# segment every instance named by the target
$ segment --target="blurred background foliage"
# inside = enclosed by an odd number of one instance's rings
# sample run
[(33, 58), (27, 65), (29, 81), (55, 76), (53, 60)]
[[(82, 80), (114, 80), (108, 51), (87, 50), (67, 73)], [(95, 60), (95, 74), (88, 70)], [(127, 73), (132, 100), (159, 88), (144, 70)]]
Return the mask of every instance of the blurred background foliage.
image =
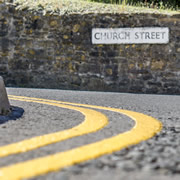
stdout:
[(163, 9), (168, 8), (179, 9), (180, 5), (180, 0), (90, 0), (90, 1), (106, 3), (117, 4), (131, 5), (140, 6), (148, 7), (153, 8)]

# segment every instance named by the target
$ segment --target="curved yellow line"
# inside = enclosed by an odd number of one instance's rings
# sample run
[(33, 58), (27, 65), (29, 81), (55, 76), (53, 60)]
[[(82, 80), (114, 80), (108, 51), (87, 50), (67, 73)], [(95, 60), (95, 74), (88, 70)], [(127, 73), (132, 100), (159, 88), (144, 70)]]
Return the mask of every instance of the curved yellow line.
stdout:
[(60, 104), (49, 102), (45, 102), (36, 100), (26, 99), (10, 98), (13, 100), (23, 101), (30, 102), (41, 103), (43, 104), (55, 106), (63, 108), (75, 110), (80, 112), (85, 115), (85, 120), (80, 124), (79, 125), (67, 130), (62, 131), (49, 134), (35, 137), (15, 143), (8, 145), (0, 147), (0, 157), (4, 157), (13, 154), (25, 152), (50, 144), (58, 142), (74, 137), (89, 133), (94, 132), (102, 128), (106, 125), (107, 125), (108, 121), (107, 117), (103, 114), (94, 110), (78, 107)]
[[(52, 155), (36, 159), (20, 163), (0, 169), (0, 179), (3, 180), (11, 179), (12, 180), (19, 180), (23, 178), (28, 178), (39, 175), (47, 173), (51, 171), (56, 171), (67, 166), (71, 165), (95, 158), (103, 155), (108, 154), (121, 149), (130, 145), (136, 144), (142, 141), (150, 138), (162, 129), (162, 124), (157, 120), (149, 116), (139, 113), (131, 111), (123, 110), (112, 108), (101, 107), (88, 105), (80, 105), (82, 106), (108, 110), (116, 112), (122, 113), (130, 117), (136, 121), (136, 126), (131, 130), (113, 137), (94, 143), (77, 148), (64, 152), (59, 153)], [(68, 104), (79, 105), (81, 104), (70, 103), (66, 103)]]

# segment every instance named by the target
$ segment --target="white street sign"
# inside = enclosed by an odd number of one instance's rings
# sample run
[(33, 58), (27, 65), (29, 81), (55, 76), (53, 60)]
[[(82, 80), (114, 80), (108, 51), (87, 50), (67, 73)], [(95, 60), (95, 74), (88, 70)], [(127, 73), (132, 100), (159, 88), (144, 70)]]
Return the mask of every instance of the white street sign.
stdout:
[(140, 28), (93, 28), (92, 31), (92, 43), (95, 44), (167, 44), (169, 41), (169, 28), (165, 27), (142, 27)]

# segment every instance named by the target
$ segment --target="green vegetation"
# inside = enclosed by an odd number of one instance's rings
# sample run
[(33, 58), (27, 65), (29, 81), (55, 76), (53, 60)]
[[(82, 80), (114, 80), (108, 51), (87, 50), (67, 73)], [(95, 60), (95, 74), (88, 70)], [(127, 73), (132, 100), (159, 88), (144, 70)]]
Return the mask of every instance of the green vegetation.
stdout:
[(178, 0), (92, 0), (90, 1), (97, 2), (106, 3), (117, 4), (134, 5), (134, 6), (147, 7), (159, 9), (171, 9), (178, 10), (180, 5), (180, 1)]
[[(112, 3), (116, 1), (114, 0), (14, 0), (14, 5), (15, 5), (17, 9), (24, 10), (28, 9), (29, 10), (36, 13), (51, 14), (59, 15), (70, 14), (77, 14), (98, 13), (147, 13), (151, 13), (160, 14), (158, 13), (165, 14), (178, 14), (180, 13), (179, 9), (175, 11), (173, 8), (166, 8), (165, 10), (164, 6), (161, 6), (157, 8), (150, 8), (144, 5), (140, 4), (139, 3), (139, 7), (138, 4), (132, 6), (131, 4), (127, 2), (129, 0), (122, 0), (122, 4), (114, 4)], [(93, 1), (100, 1), (107, 2), (105, 3), (91, 2)], [(110, 4), (106, 3), (110, 1)], [(119, 1), (121, 0), (116, 0)]]

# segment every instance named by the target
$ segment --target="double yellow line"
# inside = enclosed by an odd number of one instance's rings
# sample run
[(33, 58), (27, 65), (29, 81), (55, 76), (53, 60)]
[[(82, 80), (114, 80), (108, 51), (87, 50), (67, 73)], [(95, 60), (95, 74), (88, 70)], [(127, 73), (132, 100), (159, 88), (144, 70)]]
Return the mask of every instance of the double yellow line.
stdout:
[(36, 137), (26, 140), (12, 144), (0, 147), (0, 157), (4, 157), (13, 154), (25, 152), (50, 144), (62, 141), (73, 137), (78, 136), (89, 133), (94, 132), (104, 127), (108, 122), (107, 117), (101, 113), (91, 109), (86, 108), (91, 108), (111, 111), (123, 114), (128, 116), (135, 121), (135, 126), (131, 130), (109, 138), (90, 144), (79, 147), (74, 149), (35, 159), (19, 163), (9, 166), (0, 169), (0, 180), (20, 180), (20, 179), (33, 177), (53, 171), (57, 171), (62, 168), (78, 163), (92, 159), (107, 154), (117, 151), (121, 149), (130, 145), (136, 144), (142, 141), (149, 139), (162, 129), (162, 124), (157, 120), (149, 116), (139, 113), (131, 111), (105, 107), (89, 105), (73, 103), (51, 100), (36, 98), (17, 96), (12, 95), (8, 97), (13, 100), (38, 103), (60, 107), (70, 109), (81, 112), (85, 116), (85, 120), (80, 124), (74, 128), (55, 133), (45, 135)]

